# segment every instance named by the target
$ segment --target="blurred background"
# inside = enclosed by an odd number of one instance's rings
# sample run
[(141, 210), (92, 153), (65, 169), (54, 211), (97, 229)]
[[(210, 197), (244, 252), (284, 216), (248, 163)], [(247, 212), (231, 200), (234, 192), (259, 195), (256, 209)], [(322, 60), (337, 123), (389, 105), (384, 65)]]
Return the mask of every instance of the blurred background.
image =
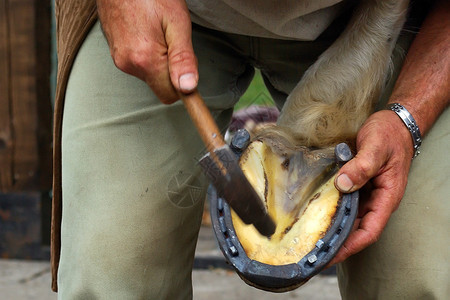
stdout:
[(52, 99), (55, 82), (56, 58), (54, 47), (54, 24), (52, 16), (52, 0), (2, 0), (0, 4), (0, 257), (5, 258), (32, 259), (47, 260), (49, 255), (51, 196), (51, 183), (52, 165), (51, 161), (52, 143), (51, 135)]

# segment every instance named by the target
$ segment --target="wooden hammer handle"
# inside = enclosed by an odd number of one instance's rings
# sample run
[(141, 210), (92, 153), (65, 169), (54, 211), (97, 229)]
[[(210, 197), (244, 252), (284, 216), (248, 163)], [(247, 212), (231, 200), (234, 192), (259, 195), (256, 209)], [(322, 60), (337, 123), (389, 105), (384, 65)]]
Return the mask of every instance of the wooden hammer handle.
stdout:
[(180, 93), (180, 96), (189, 114), (201, 137), (206, 146), (207, 150), (211, 153), (216, 149), (221, 147), (225, 145), (225, 142), (215, 121), (211, 114), (210, 110), (207, 108), (203, 100), (197, 90), (189, 94), (184, 94)]

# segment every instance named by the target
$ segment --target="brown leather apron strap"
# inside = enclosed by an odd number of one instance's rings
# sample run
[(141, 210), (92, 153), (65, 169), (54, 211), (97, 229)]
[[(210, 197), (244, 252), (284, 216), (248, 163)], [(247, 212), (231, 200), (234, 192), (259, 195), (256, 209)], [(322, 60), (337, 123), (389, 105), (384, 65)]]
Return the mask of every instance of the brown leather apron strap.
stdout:
[(53, 197), (52, 212), (51, 235), (51, 257), (52, 279), (52, 290), (57, 292), (57, 275), (60, 257), (61, 235), (62, 201), (61, 174), (61, 138), (62, 122), (65, 94), (70, 71), (77, 53), (81, 45), (89, 31), (97, 19), (96, 0), (56, 0), (55, 7), (57, 34), (56, 32), (57, 43), (58, 65), (57, 83), (54, 113), (53, 150)]

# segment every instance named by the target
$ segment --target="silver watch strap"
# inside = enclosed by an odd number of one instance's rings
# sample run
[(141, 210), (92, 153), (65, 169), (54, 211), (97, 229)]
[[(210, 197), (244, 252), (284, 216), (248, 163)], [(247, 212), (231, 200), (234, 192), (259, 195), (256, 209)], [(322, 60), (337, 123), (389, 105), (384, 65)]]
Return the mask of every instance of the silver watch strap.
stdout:
[(420, 131), (418, 126), (415, 120), (405, 107), (398, 103), (392, 103), (387, 105), (387, 109), (394, 111), (400, 118), (406, 126), (408, 130), (409, 130), (412, 137), (414, 150), (414, 154), (413, 158), (417, 157), (420, 153), (420, 148), (422, 141)]

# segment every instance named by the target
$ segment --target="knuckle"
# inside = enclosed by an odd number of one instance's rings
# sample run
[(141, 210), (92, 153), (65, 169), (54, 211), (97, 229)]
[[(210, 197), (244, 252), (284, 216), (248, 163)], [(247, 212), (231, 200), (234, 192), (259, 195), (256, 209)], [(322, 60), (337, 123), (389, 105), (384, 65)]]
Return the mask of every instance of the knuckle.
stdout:
[(177, 101), (178, 99), (178, 97), (174, 96), (166, 96), (158, 98), (160, 99), (161, 103), (166, 104), (168, 105), (173, 103)]
[(368, 245), (370, 245), (376, 243), (379, 239), (380, 235), (378, 233), (370, 231), (368, 231), (367, 234), (367, 239)]
[(141, 50), (137, 50), (132, 52), (131, 52), (129, 57), (130, 61), (131, 64), (136, 68), (141, 70), (145, 70), (149, 64), (150, 59), (151, 61), (151, 56), (146, 55), (146, 52)]
[[(153, 92), (161, 102), (165, 104), (169, 104), (173, 103), (178, 100), (178, 96), (171, 85), (167, 84), (164, 83), (154, 78), (147, 78), (146, 82), (148, 86), (152, 89)], [(163, 81), (167, 83), (167, 80)]]
[(129, 59), (127, 58), (129, 57), (128, 50), (121, 48), (115, 48), (110, 52), (112, 52), (111, 56), (112, 56), (114, 63), (118, 69), (119, 69), (125, 72), (129, 72), (131, 69), (131, 63)]
[(192, 51), (186, 50), (181, 50), (183, 51), (171, 52), (169, 55), (171, 64), (174, 65), (196, 64), (196, 60), (195, 56)]
[(179, 99), (176, 94), (175, 94), (168, 92), (163, 92), (156, 94), (161, 103), (166, 104), (171, 104), (175, 102)]
[[(403, 198), (405, 189), (404, 188), (399, 190), (398, 190), (396, 194), (394, 196), (393, 201), (392, 212), (396, 211), (398, 209), (402, 199)], [(406, 188), (406, 185), (405, 186)]]
[(366, 159), (361, 159), (357, 160), (357, 168), (360, 174), (366, 179), (370, 178), (373, 172), (373, 166), (372, 162)]
[(128, 73), (138, 72), (139, 73), (144, 73), (151, 72), (153, 68), (157, 68), (158, 64), (152, 53), (150, 48), (137, 46), (133, 48), (127, 47), (116, 49), (115, 48), (112, 55), (115, 65), (121, 70)]
[(343, 257), (344, 259), (348, 257), (352, 254), (352, 252), (347, 244), (344, 244), (342, 247)]

